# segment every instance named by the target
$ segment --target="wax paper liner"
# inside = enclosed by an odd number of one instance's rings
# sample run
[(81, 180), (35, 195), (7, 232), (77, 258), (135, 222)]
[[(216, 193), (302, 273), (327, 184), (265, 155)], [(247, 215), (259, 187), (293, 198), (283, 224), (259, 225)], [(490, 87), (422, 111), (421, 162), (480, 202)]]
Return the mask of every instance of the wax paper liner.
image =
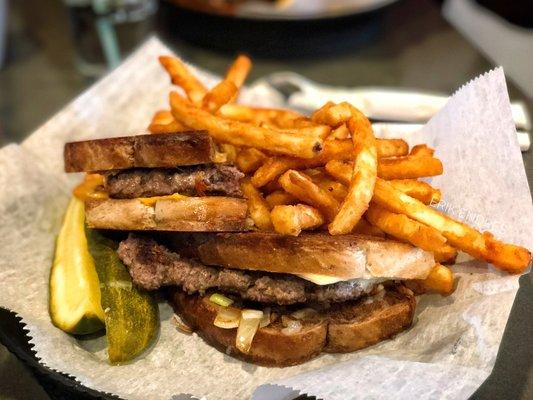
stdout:
[[(459, 398), (468, 396), (490, 374), (518, 285), (517, 276), (507, 276), (482, 262), (466, 260), (454, 266), (458, 281), (457, 290), (449, 297), (423, 296), (419, 302), (414, 326), (394, 339), (355, 353), (338, 355), (325, 354), (303, 365), (284, 369), (259, 367), (233, 359), (205, 344), (194, 334), (189, 336), (179, 333), (171, 323), (172, 311), (168, 305), (160, 304), (161, 330), (157, 343), (147, 354), (129, 365), (111, 366), (106, 362), (105, 343), (102, 339), (78, 340), (52, 327), (47, 310), (47, 285), (55, 238), (70, 191), (80, 176), (63, 174), (62, 149), (66, 141), (143, 133), (155, 110), (168, 108), (167, 99), (172, 86), (157, 62), (157, 56), (171, 52), (156, 39), (151, 39), (117, 69), (67, 106), (20, 145), (10, 145), (0, 150), (0, 183), (4, 189), (0, 195), (0, 250), (0, 305), (16, 312), (23, 318), (37, 356), (44, 365), (68, 374), (89, 387), (128, 398), (168, 399), (183, 393), (210, 399), (259, 398), (279, 399), (288, 398), (297, 391), (330, 399), (363, 398)], [(490, 227), (498, 237), (531, 247), (532, 208), (530, 195), (510, 111), (503, 70), (497, 69), (478, 78), (458, 91), (443, 110), (432, 119), (424, 129), (408, 139), (411, 143), (424, 142), (434, 145), (446, 168), (445, 174), (432, 181), (443, 190), (446, 211), (465, 218), (479, 228)], [(259, 83), (243, 89), (242, 102), (266, 106), (281, 105), (283, 97), (267, 84)], [(197, 71), (208, 87), (216, 81), (213, 75)]]

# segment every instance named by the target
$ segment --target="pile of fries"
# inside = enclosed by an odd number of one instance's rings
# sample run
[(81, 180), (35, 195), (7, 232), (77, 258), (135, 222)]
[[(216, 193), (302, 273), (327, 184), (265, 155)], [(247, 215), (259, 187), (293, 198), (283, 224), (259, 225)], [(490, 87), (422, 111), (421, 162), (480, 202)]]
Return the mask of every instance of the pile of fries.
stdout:
[(327, 229), (333, 235), (356, 233), (395, 238), (434, 253), (437, 264), (426, 280), (413, 285), (413, 291), (447, 294), (453, 292), (453, 272), (439, 263), (454, 263), (458, 249), (511, 273), (522, 273), (529, 265), (531, 254), (527, 249), (498, 241), (488, 232), (482, 233), (431, 208), (441, 200), (441, 191), (417, 179), (443, 174), (443, 164), (434, 155), (434, 150), (423, 144), (410, 148), (402, 139), (375, 139), (369, 119), (349, 103), (327, 103), (308, 117), (290, 110), (254, 108), (234, 103), (251, 68), (251, 61), (245, 56), (239, 56), (228, 70), (223, 80), (209, 91), (178, 58), (163, 56), (158, 59), (170, 76), (172, 83), (180, 87), (186, 97), (175, 91), (170, 93), (170, 110), (156, 112), (148, 129), (153, 133), (173, 133), (190, 130), (206, 130), (218, 144), (225, 160), (234, 164), (247, 175), (242, 184), (243, 192), (249, 203), (249, 212), (257, 229), (297, 236), (302, 230)]

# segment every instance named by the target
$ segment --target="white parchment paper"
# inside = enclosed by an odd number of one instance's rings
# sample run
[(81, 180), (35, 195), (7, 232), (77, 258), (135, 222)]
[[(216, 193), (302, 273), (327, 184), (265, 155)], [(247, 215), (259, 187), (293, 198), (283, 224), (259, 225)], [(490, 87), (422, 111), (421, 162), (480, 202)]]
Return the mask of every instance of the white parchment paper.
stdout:
[[(481, 262), (467, 260), (454, 266), (458, 279), (457, 291), (449, 297), (423, 296), (419, 302), (414, 326), (394, 339), (355, 353), (342, 355), (326, 354), (301, 366), (282, 369), (260, 367), (235, 360), (206, 345), (195, 335), (189, 336), (179, 333), (170, 322), (172, 312), (167, 305), (161, 304), (161, 332), (156, 344), (144, 357), (129, 365), (113, 367), (106, 363), (102, 341), (79, 341), (53, 327), (49, 319), (47, 307), (47, 285), (55, 238), (70, 191), (79, 177), (63, 173), (62, 148), (66, 141), (124, 135), (143, 132), (154, 112), (167, 106), (168, 93), (171, 89), (168, 78), (158, 65), (157, 56), (171, 52), (153, 38), (116, 70), (67, 106), (20, 145), (10, 145), (0, 149), (0, 229), (0, 305), (17, 312), (23, 319), (35, 350), (42, 363), (56, 370), (70, 374), (86, 386), (132, 399), (167, 399), (182, 393), (213, 399), (253, 398), (260, 399), (284, 399), (294, 389), (326, 399), (373, 398), (464, 398), (471, 394), (490, 373), (518, 285), (518, 278), (501, 273)], [(501, 238), (533, 248), (533, 215), (530, 194), (512, 119), (503, 71), (496, 69), (466, 85), (456, 93), (442, 111), (431, 120), (425, 128), (408, 139), (411, 143), (424, 142), (434, 145), (445, 166), (445, 175), (432, 180), (443, 190), (446, 210), (480, 228), (489, 228)], [(263, 82), (243, 90), (242, 102), (260, 105), (282, 105), (282, 96)], [(214, 82), (213, 75), (199, 72), (208, 85)]]

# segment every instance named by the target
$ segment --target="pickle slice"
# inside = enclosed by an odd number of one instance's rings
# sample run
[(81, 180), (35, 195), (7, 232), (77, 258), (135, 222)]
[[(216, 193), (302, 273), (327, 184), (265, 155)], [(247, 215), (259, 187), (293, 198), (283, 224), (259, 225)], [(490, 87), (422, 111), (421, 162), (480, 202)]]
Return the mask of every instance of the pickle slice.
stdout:
[(104, 313), (101, 306), (100, 297), (99, 281), (92, 258), (89, 252), (85, 232), (85, 220), (84, 203), (73, 196), (68, 206), (60, 232), (57, 238), (54, 259), (50, 274), (49, 285), (49, 313), (53, 324), (63, 331), (74, 334), (88, 334), (96, 332), (104, 328)]
[(123, 363), (131, 360), (140, 354), (150, 345), (157, 335), (159, 327), (158, 305), (149, 293), (140, 291), (134, 287), (129, 273), (116, 254), (117, 243), (105, 237), (96, 230), (87, 229), (87, 239), (90, 252), (93, 258), (100, 282), (101, 296), (101, 303), (104, 310), (109, 359), (111, 363)]

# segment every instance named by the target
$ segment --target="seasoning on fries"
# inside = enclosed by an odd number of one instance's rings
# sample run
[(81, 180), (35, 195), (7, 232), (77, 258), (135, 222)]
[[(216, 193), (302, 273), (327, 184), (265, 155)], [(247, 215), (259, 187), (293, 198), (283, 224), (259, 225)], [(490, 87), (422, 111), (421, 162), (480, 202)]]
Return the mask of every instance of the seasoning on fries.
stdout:
[[(250, 58), (240, 55), (230, 67), (224, 79), (209, 91), (182, 62), (173, 57), (160, 57), (160, 61), (171, 77), (172, 82), (183, 89), (189, 100), (173, 92), (170, 97), (171, 111), (160, 111), (155, 114), (149, 128), (152, 133), (173, 133), (191, 129), (206, 130), (218, 143), (222, 160), (233, 163), (248, 176), (243, 184), (243, 192), (248, 199), (250, 215), (259, 229), (275, 231), (284, 234), (297, 235), (303, 230), (312, 230), (328, 222), (328, 231), (334, 235), (355, 232), (378, 236), (386, 235), (432, 252), (437, 262), (453, 262), (459, 249), (512, 273), (522, 272), (530, 262), (530, 252), (524, 248), (498, 241), (489, 233), (482, 233), (431, 208), (441, 200), (442, 195), (439, 189), (417, 179), (443, 174), (443, 166), (432, 148), (422, 143), (410, 148), (404, 140), (374, 138), (370, 122), (360, 111), (347, 102), (336, 103), (328, 102), (308, 117), (292, 110), (254, 107), (234, 103), (251, 67)], [(436, 292), (447, 293), (454, 284), (446, 267), (436, 264), (435, 271), (424, 285), (428, 288), (438, 281)]]

